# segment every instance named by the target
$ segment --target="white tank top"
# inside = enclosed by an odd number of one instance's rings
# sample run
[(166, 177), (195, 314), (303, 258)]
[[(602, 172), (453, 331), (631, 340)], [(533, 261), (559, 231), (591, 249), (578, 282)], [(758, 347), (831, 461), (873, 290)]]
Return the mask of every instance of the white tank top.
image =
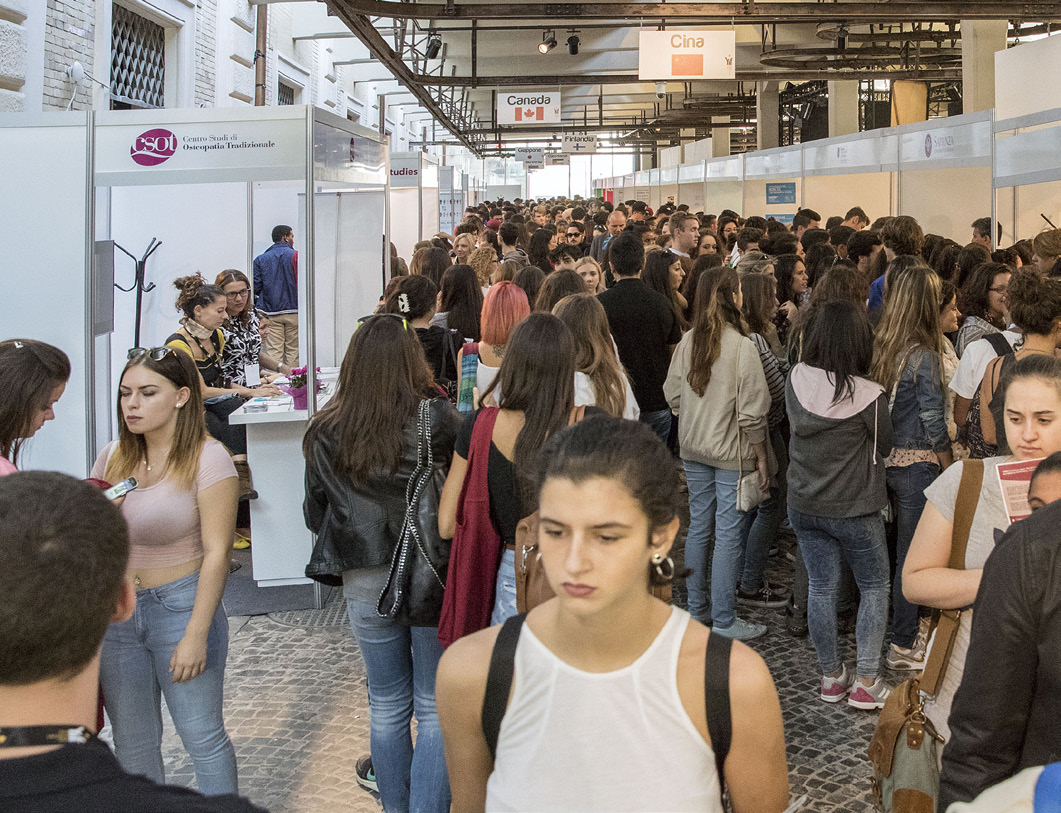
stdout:
[(655, 811), (721, 813), (720, 788), (713, 752), (687, 715), (678, 694), (677, 669), (680, 648), (690, 615), (677, 607), (650, 646), (629, 666), (607, 673), (586, 673), (557, 658), (524, 624), (515, 653), (514, 692), (500, 727), (494, 769), (487, 783), (486, 811)]

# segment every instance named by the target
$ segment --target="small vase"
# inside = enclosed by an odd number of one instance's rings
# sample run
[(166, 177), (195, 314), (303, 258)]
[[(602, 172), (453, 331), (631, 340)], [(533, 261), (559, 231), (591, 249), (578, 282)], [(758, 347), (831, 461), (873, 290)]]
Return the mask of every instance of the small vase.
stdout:
[(308, 386), (304, 386), (299, 388), (290, 388), (289, 392), (292, 398), (294, 410), (308, 410)]

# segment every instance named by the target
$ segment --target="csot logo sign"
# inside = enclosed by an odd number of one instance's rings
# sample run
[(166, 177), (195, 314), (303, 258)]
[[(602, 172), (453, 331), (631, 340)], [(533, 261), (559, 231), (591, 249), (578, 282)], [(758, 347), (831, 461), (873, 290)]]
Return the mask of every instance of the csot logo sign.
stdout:
[(161, 128), (156, 128), (143, 133), (136, 138), (130, 150), (130, 154), (134, 162), (142, 166), (156, 166), (166, 161), (176, 152), (178, 144), (177, 138), (171, 131)]

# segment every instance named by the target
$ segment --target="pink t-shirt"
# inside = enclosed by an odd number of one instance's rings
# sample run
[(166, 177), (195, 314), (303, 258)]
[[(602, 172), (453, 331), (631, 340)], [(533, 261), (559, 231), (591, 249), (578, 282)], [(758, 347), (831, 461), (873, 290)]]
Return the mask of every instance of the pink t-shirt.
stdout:
[(15, 473), (19, 470), (9, 460), (2, 456), (0, 456), (0, 476), (3, 476)]
[[(121, 508), (129, 528), (131, 546), (129, 569), (142, 569), (175, 566), (204, 556), (197, 493), (225, 479), (237, 477), (234, 465), (223, 445), (215, 440), (208, 440), (204, 445), (200, 460), (198, 476), (191, 490), (183, 489), (168, 475), (153, 486), (140, 487), (127, 494)], [(92, 469), (91, 477), (103, 478), (110, 456), (117, 444), (113, 441), (101, 452)]]

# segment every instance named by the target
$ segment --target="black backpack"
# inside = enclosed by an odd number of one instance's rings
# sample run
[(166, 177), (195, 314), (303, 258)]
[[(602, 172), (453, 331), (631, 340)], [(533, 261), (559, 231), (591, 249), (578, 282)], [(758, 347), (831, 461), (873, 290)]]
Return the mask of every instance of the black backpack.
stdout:
[[(729, 686), (729, 674), (732, 640), (714, 633), (709, 635), (705, 659), (705, 688), (706, 718), (711, 740), (721, 792), (725, 798), (724, 764), (729, 751), (732, 737), (732, 725)], [(513, 677), (516, 646), (527, 614), (519, 614), (506, 620), (499, 633), (492, 652), (482, 710), (482, 729), (492, 758), (496, 758), (496, 749), (502, 720), (506, 711)]]

